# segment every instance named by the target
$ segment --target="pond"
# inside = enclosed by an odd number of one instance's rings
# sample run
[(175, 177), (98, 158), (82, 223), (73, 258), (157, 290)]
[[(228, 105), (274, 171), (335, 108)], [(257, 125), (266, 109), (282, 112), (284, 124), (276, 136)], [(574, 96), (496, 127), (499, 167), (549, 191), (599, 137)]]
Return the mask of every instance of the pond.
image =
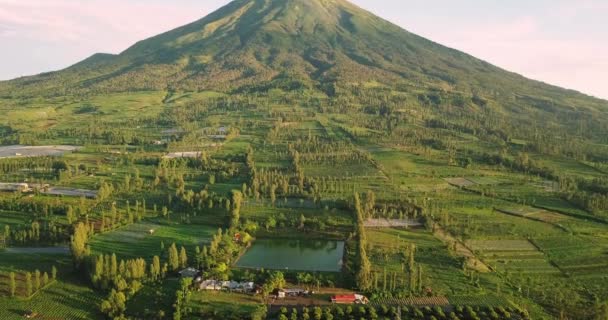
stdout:
[(240, 258), (236, 265), (237, 267), (253, 269), (268, 269), (281, 270), (304, 271), (339, 272), (342, 268), (342, 262), (344, 250), (344, 241), (314, 240), (293, 240), (271, 239), (261, 239), (254, 242), (250, 249)]

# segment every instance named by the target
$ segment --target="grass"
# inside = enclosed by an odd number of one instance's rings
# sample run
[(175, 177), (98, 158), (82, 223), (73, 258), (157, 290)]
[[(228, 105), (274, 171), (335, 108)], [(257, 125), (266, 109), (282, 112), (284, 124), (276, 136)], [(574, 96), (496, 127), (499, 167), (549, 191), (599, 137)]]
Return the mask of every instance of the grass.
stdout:
[[(211, 237), (217, 230), (217, 228), (196, 224), (182, 224), (163, 221), (165, 219), (157, 219), (134, 224), (112, 231), (94, 237), (90, 243), (93, 253), (115, 254), (120, 258), (151, 258), (155, 255), (161, 255), (165, 253), (161, 248), (161, 242), (167, 248), (174, 242), (178, 247), (183, 246), (193, 254), (195, 246), (201, 246), (209, 242)], [(154, 230), (154, 233), (150, 234), (150, 230)]]
[(247, 318), (263, 303), (260, 297), (243, 294), (232, 294), (223, 292), (209, 291), (201, 291), (193, 294), (188, 305), (193, 310), (193, 314), (187, 319), (200, 319), (202, 318), (212, 320), (238, 320)]

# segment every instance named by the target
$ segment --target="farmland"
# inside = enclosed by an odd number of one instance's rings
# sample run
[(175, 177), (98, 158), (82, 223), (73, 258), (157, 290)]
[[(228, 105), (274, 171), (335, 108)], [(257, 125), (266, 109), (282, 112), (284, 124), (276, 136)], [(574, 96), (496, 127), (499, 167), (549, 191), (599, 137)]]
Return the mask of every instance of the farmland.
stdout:
[(172, 243), (178, 243), (193, 251), (195, 246), (201, 246), (210, 242), (212, 235), (217, 229), (208, 226), (200, 225), (189, 225), (173, 224), (162, 221), (156, 222), (152, 221), (130, 225), (104, 234), (94, 238), (91, 242), (91, 248), (93, 252), (108, 254), (114, 253), (121, 257), (130, 258), (143, 257), (150, 258), (155, 255), (162, 253), (161, 243), (168, 247)]
[(397, 31), (347, 2), (310, 0), (268, 1), (237, 1), (207, 19), (142, 43), (117, 56), (95, 56), (65, 72), (0, 84), (0, 319), (20, 319), (29, 309), (41, 319), (166, 319), (325, 320), (423, 319), (604, 320), (608, 311), (608, 161), (606, 102), (536, 83), (529, 83), (474, 59)]
[[(262, 111), (243, 110), (255, 125), (242, 125), (236, 116), (225, 113), (221, 121), (213, 117), (195, 125), (203, 129), (183, 129), (193, 125), (142, 126), (138, 129), (148, 140), (140, 146), (125, 145), (110, 141), (96, 141), (73, 152), (54, 157), (29, 157), (25, 166), (7, 162), (2, 173), (4, 181), (50, 184), (49, 191), (22, 194), (5, 192), (1, 195), (0, 227), (8, 226), (11, 240), (3, 255), (28, 256), (39, 261), (35, 269), (17, 261), (0, 263), (5, 296), (9, 290), (9, 272), (15, 272), (20, 292), (24, 291), (24, 272), (49, 271), (56, 260), (60, 278), (31, 298), (32, 308), (66, 289), (95, 295), (97, 302), (108, 298), (109, 291), (88, 285), (90, 278), (74, 279), (68, 235), (79, 223), (92, 225), (95, 234), (86, 239), (91, 257), (116, 260), (118, 265), (141, 259), (148, 265), (158, 258), (162, 265), (170, 259), (173, 245), (179, 257), (183, 247), (186, 265), (201, 268), (203, 276), (230, 279), (252, 279), (263, 284), (269, 282), (277, 268), (284, 275), (287, 286), (303, 286), (332, 292), (334, 286), (357, 290), (359, 224), (352, 194), (359, 194), (366, 239), (365, 249), (370, 262), (370, 287), (364, 291), (375, 307), (388, 306), (453, 308), (457, 306), (480, 308), (501, 308), (524, 309), (535, 318), (548, 319), (562, 311), (554, 301), (573, 314), (587, 314), (586, 292), (603, 298), (606, 280), (601, 271), (608, 266), (605, 226), (598, 217), (563, 198), (555, 181), (485, 164), (469, 167), (445, 164), (450, 160), (434, 149), (419, 153), (384, 140), (374, 142), (366, 136), (351, 138), (326, 115), (304, 115), (304, 109), (293, 109), (298, 118), (281, 125), (263, 120)], [(142, 287), (129, 294), (124, 313), (131, 316), (169, 314), (174, 309), (175, 292), (180, 290), (175, 271), (167, 270), (164, 279), (142, 279)], [(224, 292), (192, 292), (185, 317), (228, 318), (259, 311), (263, 297)], [(240, 128), (238, 133), (211, 147), (207, 138), (221, 128)], [(83, 317), (98, 317), (102, 311), (91, 309), (75, 311)], [(67, 302), (54, 313), (60, 317), (72, 307)], [(308, 301), (328, 303), (328, 294)], [(249, 242), (235, 245), (235, 234)], [(272, 307), (269, 318), (276, 316), (277, 309)], [(171, 103), (157, 110), (176, 108)], [(71, 139), (59, 140), (54, 142), (69, 144)], [(555, 285), (542, 288), (548, 280)], [(239, 204), (235, 221), (235, 203)], [(178, 100), (185, 104), (187, 95)]]

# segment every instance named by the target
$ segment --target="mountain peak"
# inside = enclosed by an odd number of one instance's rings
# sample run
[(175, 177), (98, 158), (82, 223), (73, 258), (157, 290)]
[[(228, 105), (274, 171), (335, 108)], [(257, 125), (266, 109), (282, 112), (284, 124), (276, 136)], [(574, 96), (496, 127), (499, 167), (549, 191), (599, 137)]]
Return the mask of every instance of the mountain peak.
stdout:
[(235, 0), (200, 20), (137, 43), (119, 55), (94, 56), (65, 70), (33, 77), (27, 77), (0, 85), (0, 94), (10, 94), (15, 91), (42, 94), (52, 94), (146, 90), (183, 90), (252, 91), (272, 88), (320, 90), (331, 95), (337, 88), (357, 84), (375, 83), (388, 87), (404, 84), (423, 90), (446, 90), (466, 93), (503, 91), (508, 97), (515, 91), (522, 94), (541, 88), (552, 95), (559, 90), (505, 71), (466, 54), (440, 45), (411, 33), (345, 0)]

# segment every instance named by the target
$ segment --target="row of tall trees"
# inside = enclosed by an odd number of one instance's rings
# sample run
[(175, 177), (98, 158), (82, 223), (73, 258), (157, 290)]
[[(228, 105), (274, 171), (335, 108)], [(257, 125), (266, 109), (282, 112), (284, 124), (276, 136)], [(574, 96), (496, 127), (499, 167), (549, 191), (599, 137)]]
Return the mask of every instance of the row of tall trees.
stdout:
[(57, 268), (53, 265), (50, 271), (51, 275), (47, 272), (42, 272), (37, 269), (33, 272), (28, 271), (21, 274), (18, 274), (14, 272), (9, 272), (7, 279), (7, 286), (10, 297), (16, 297), (20, 296), (26, 298), (30, 297), (54, 282), (57, 278)]

